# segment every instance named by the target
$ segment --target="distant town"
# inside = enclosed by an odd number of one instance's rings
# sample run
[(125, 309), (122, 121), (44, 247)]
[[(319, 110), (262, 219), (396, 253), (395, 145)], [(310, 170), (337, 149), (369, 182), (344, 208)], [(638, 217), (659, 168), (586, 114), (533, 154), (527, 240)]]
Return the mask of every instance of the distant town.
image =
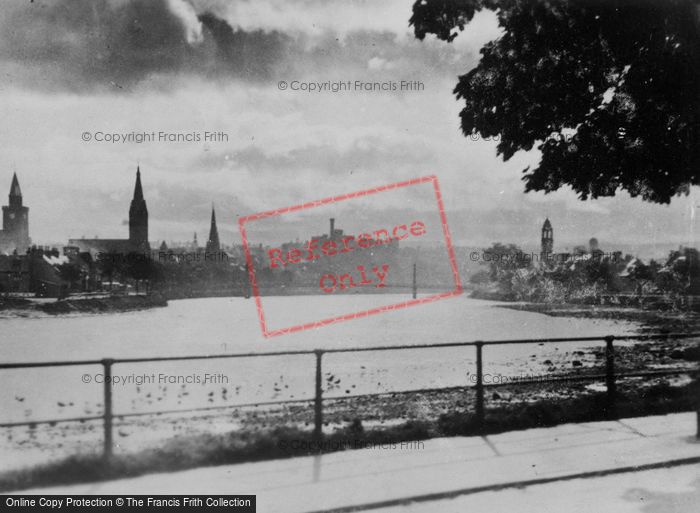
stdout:
[[(220, 241), (215, 210), (212, 206), (209, 234), (203, 245), (199, 243), (195, 232), (191, 242), (169, 245), (164, 241), (154, 244), (149, 241), (149, 215), (143, 188), (140, 167), (137, 167), (133, 196), (129, 208), (128, 237), (123, 239), (93, 238), (70, 238), (63, 247), (33, 245), (29, 233), (29, 208), (23, 205), (22, 193), (17, 175), (13, 174), (8, 206), (3, 207), (3, 230), (0, 234), (0, 293), (7, 295), (35, 295), (41, 297), (65, 298), (70, 295), (104, 292), (117, 293), (145, 293), (158, 292), (168, 298), (215, 296), (250, 296), (248, 264), (242, 244), (223, 245)], [(290, 269), (268, 260), (271, 251), (289, 252), (298, 243), (285, 241), (278, 249), (259, 244), (249, 248), (257, 282), (264, 294), (305, 294), (318, 292), (323, 276), (342, 268), (366, 265), (370, 271), (378, 265), (392, 265), (391, 277), (383, 276), (380, 292), (412, 289), (414, 264), (422, 267), (421, 286), (425, 288), (444, 288), (453, 286), (453, 274), (447, 262), (436, 265), (433, 253), (426, 249), (400, 248), (398, 238), (373, 248), (335, 257), (331, 263), (327, 257)], [(330, 219), (329, 232), (310, 238), (317, 245), (340, 243), (354, 238), (335, 226), (335, 219)], [(339, 286), (336, 290), (343, 291), (347, 287)]]
[[(149, 294), (155, 292), (167, 298), (222, 296), (250, 296), (249, 265), (242, 244), (223, 245), (220, 241), (215, 210), (212, 206), (208, 237), (201, 245), (195, 232), (190, 242), (168, 244), (164, 241), (153, 244), (149, 241), (149, 216), (140, 169), (137, 165), (133, 196), (129, 208), (128, 237), (123, 239), (93, 238), (71, 238), (61, 247), (33, 245), (29, 231), (29, 209), (24, 203), (17, 173), (12, 176), (8, 205), (3, 206), (3, 228), (0, 232), (0, 294), (7, 296), (65, 297), (103, 293), (116, 294)], [(498, 244), (475, 251), (465, 248), (455, 248), (459, 271), (473, 297), (511, 301), (552, 302), (602, 302), (610, 299), (639, 302), (639, 298), (662, 297), (668, 304), (682, 304), (688, 296), (700, 295), (700, 260), (696, 249), (680, 247), (663, 260), (647, 262), (614, 249), (605, 251), (596, 238), (565, 252), (555, 252), (553, 224), (547, 218), (541, 227), (540, 252), (526, 253), (514, 244)], [(289, 241), (273, 248), (259, 244), (249, 248), (257, 285), (263, 294), (309, 294), (345, 292), (378, 292), (409, 293), (413, 290), (450, 290), (454, 284), (452, 271), (442, 248), (400, 247), (400, 240), (389, 238), (380, 244), (358, 247), (359, 251), (344, 252), (332, 258), (322, 252), (308, 261), (285, 265), (284, 256), (298, 251), (299, 242)], [(328, 232), (310, 237), (307, 243), (316, 249), (344, 243), (354, 237), (336, 227), (336, 219), (330, 218)]]
[(587, 245), (574, 246), (573, 251), (555, 252), (554, 231), (551, 220), (545, 219), (541, 231), (540, 253), (526, 253), (514, 244), (495, 244), (491, 247), (470, 255), (472, 260), (480, 262), (483, 268), (469, 277), (473, 297), (506, 301), (559, 304), (564, 303), (609, 304), (674, 308), (699, 306), (693, 297), (700, 295), (700, 256), (697, 249), (684, 247), (671, 251), (666, 259), (659, 261), (652, 259), (647, 262), (617, 250), (604, 250), (596, 238), (590, 238)]

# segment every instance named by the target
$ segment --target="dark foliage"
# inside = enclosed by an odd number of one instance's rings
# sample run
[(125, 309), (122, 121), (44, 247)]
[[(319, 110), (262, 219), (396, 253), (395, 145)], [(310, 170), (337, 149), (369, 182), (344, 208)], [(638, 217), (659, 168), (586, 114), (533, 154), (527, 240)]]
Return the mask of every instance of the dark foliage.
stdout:
[(460, 114), (464, 135), (480, 133), (482, 137), (501, 136), (497, 151), (507, 161), (519, 150), (530, 150), (537, 144), (543, 155), (537, 168), (524, 170), (525, 190), (552, 192), (567, 184), (583, 199), (614, 195), (620, 188), (651, 202), (668, 203), (675, 194), (687, 193), (689, 186), (700, 184), (700, 0), (617, 0), (595, 1), (538, 0), (416, 0), (410, 21), (419, 40), (430, 33), (450, 43), (479, 10), (496, 10), (502, 36), (482, 47), (479, 65), (460, 77), (454, 92), (466, 104)]

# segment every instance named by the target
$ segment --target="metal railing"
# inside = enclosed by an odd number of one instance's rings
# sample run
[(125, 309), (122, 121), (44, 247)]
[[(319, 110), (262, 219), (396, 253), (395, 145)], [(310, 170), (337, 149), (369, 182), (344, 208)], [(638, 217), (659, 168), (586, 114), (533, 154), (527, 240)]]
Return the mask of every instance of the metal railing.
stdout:
[[(0, 427), (10, 427), (103, 419), (104, 433), (103, 456), (107, 462), (111, 459), (113, 448), (113, 418), (196, 411), (309, 402), (314, 403), (314, 436), (318, 439), (323, 438), (323, 385), (322, 362), (324, 354), (429, 349), (473, 346), (476, 352), (475, 413), (477, 424), (482, 430), (485, 424), (485, 388), (498, 385), (484, 383), (484, 346), (605, 341), (605, 374), (587, 374), (554, 376), (547, 381), (595, 381), (604, 379), (606, 386), (606, 401), (605, 416), (610, 419), (616, 418), (616, 378), (673, 375), (693, 372), (693, 369), (685, 368), (639, 372), (616, 373), (614, 341), (674, 340), (700, 337), (700, 333), (672, 334), (626, 335), (620, 336), (499, 340), (426, 344), (283, 351), (276, 352), (132, 358), (45, 362), (9, 363), (0, 364), (0, 370), (30, 368), (102, 365), (104, 372), (104, 410), (102, 415), (98, 416), (5, 423), (0, 423)], [(315, 355), (315, 391), (313, 399), (262, 401), (253, 403), (178, 410), (115, 414), (112, 410), (113, 399), (112, 368), (113, 364), (176, 361), (190, 361), (216, 359), (269, 357), (295, 355)], [(507, 381), (508, 385), (524, 385), (542, 381), (538, 380), (518, 380)], [(448, 390), (448, 387), (429, 389), (398, 391), (404, 393)], [(335, 400), (383, 394), (360, 394), (348, 397), (329, 398)], [(697, 436), (700, 440), (700, 409), (697, 414)]]

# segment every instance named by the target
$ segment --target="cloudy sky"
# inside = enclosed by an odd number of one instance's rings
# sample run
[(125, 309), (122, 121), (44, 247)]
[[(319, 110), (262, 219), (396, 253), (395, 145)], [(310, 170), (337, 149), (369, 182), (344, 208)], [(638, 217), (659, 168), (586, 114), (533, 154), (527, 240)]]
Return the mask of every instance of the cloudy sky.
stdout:
[[(481, 45), (500, 34), (493, 14), (480, 14), (453, 44), (414, 38), (408, 25), (412, 0), (230, 0), (14, 0), (3, 2), (0, 22), (0, 192), (9, 187), (13, 170), (18, 174), (30, 216), (30, 234), (36, 243), (65, 242), (69, 236), (123, 237), (137, 162), (141, 167), (150, 216), (151, 240), (189, 241), (194, 231), (205, 240), (212, 201), (216, 206), (220, 232), (224, 243), (239, 242), (236, 217), (434, 173), (440, 179), (451, 232), (458, 245), (478, 246), (497, 241), (534, 245), (545, 216), (552, 218), (557, 250), (597, 237), (605, 249), (618, 245), (693, 243), (696, 232), (691, 207), (700, 203), (700, 193), (674, 200), (670, 206), (651, 205), (626, 196), (582, 202), (566, 189), (553, 194), (524, 194), (520, 171), (540, 159), (536, 151), (519, 153), (506, 164), (495, 155), (495, 142), (463, 138), (458, 127), (460, 105), (451, 93), (458, 76), (476, 65)], [(359, 222), (383, 225), (435, 207), (411, 194), (378, 200), (354, 211), (349, 204), (334, 211), (340, 228), (360, 229)], [(333, 81), (397, 83), (402, 80), (423, 82), (422, 91), (291, 91), (292, 84)], [(226, 133), (228, 141), (156, 142), (106, 142), (101, 134), (157, 133), (202, 134), (206, 131)], [(276, 236), (326, 230), (325, 221), (308, 216), (291, 224), (281, 219)]]

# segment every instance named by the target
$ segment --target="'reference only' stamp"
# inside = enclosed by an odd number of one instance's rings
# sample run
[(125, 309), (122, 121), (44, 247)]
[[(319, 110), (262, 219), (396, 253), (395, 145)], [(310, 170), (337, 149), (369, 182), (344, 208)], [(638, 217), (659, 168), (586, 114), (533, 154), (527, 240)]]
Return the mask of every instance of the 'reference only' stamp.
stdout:
[[(238, 219), (248, 271), (248, 276), (263, 335), (269, 337), (325, 326), (330, 324), (431, 302), (461, 294), (462, 288), (437, 176), (427, 176), (414, 179), (246, 216)], [(329, 234), (288, 242), (262, 245), (251, 239), (250, 232), (255, 230), (255, 225), (271, 219), (277, 224), (296, 216), (340, 204), (347, 208), (357, 206), (358, 214), (365, 209), (361, 201), (374, 200), (381, 201), (384, 195), (407, 194), (418, 193), (412, 189), (422, 189), (434, 206), (431, 214), (416, 213), (407, 218), (376, 224), (351, 234), (335, 229), (333, 217)], [(304, 289), (306, 294), (329, 297), (357, 293), (389, 298), (376, 305), (353, 312), (329, 312), (328, 308), (321, 309), (318, 318), (271, 328), (270, 313), (264, 309), (262, 297), (276, 293), (265, 293), (274, 276), (278, 277), (274, 283)], [(409, 248), (409, 255), (417, 255), (427, 241), (439, 246), (443, 254), (443, 284), (448, 281), (448, 287), (427, 287), (431, 292), (417, 297), (416, 264), (415, 256), (411, 261), (400, 253), (399, 246)], [(404, 300), (410, 286), (405, 284), (411, 270), (406, 267), (413, 267), (412, 298)], [(435, 269), (422, 269), (422, 273), (434, 279)], [(341, 310), (344, 303), (330, 302), (332, 306)], [(440, 258), (430, 257), (427, 261), (438, 262)]]

